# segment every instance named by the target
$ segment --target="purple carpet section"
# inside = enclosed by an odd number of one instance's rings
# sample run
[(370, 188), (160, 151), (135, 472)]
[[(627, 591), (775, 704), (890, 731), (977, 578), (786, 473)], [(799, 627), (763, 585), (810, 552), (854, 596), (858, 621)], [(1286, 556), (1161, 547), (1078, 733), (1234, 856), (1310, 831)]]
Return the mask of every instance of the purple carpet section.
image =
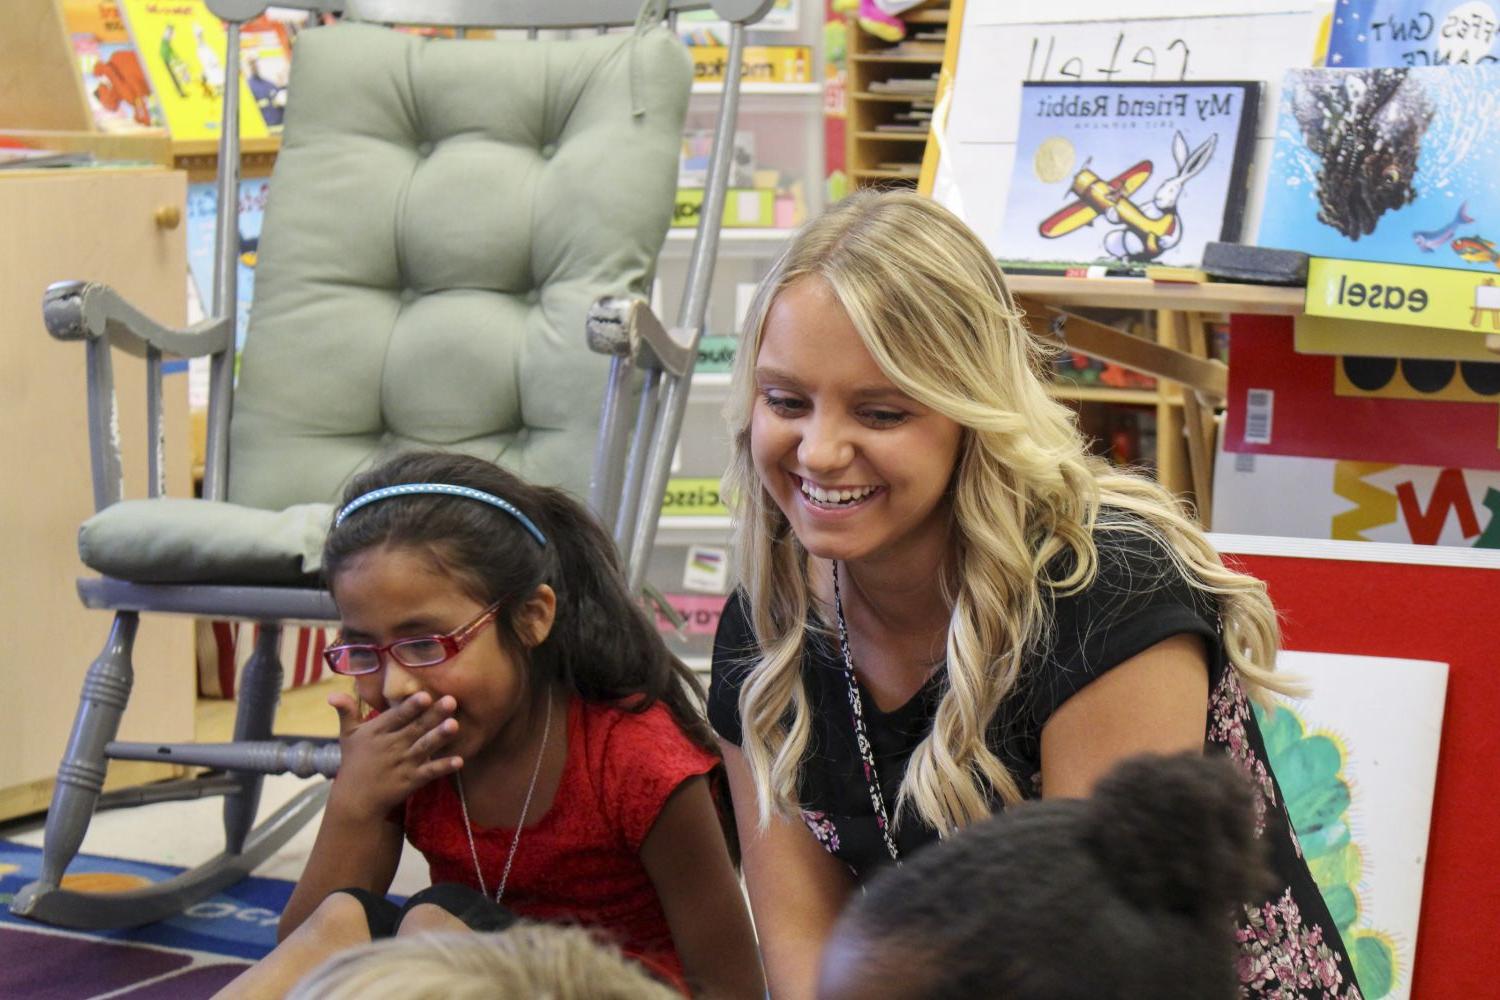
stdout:
[(29, 931), (10, 926), (0, 927), (0, 996), (45, 1000), (71, 1000), (119, 989), (189, 966), (193, 958), (187, 954), (89, 938), (71, 937), (44, 931)]
[(119, 994), (118, 1000), (182, 1000), (186, 998), (211, 997), (248, 966), (242, 963), (226, 963), (195, 967), (162, 980)]

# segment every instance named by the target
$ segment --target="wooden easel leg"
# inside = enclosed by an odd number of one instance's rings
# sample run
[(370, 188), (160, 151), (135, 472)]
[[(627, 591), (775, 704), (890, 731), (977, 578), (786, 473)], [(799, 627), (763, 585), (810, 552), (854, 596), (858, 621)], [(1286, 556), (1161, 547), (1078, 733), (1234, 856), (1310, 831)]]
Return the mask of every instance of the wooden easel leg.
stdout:
[[(1214, 455), (1214, 412), (1212, 407), (1204, 404), (1192, 389), (1183, 387), (1183, 416), (1191, 479), (1198, 518), (1204, 529), (1210, 529), (1212, 522), (1212, 478)], [(1206, 324), (1203, 314), (1161, 311), (1158, 315), (1158, 339), (1201, 359), (1208, 357)]]

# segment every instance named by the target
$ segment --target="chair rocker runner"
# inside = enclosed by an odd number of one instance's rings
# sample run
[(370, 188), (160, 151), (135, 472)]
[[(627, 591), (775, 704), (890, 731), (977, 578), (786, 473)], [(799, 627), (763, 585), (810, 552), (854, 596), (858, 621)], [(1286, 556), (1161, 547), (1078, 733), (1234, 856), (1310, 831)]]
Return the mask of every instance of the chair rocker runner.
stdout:
[[(319, 781), (255, 826), (264, 774), (333, 775), (339, 766), (337, 741), (272, 734), (283, 673), (277, 650), (284, 625), (337, 621), (337, 610), (319, 578), (319, 555), (334, 501), (351, 475), (404, 448), (441, 446), (498, 461), (529, 478), (585, 492), (627, 557), (632, 585), (641, 585), (701, 335), (726, 191), (738, 97), (738, 74), (727, 74), (707, 186), (677, 324), (666, 328), (645, 303), (670, 220), (692, 67), (670, 24), (679, 11), (710, 8), (730, 24), (729, 65), (740, 63), (746, 25), (762, 18), (773, 0), (585, 0), (304, 0), (291, 6), (344, 13), (344, 21), (299, 34), (283, 134), (259, 246), (256, 298), (237, 380), (235, 348), (237, 217), (218, 213), (212, 316), (182, 330), (162, 328), (103, 285), (66, 281), (47, 290), (43, 317), (54, 338), (85, 342), (95, 514), (80, 532), (80, 555), (99, 576), (78, 583), (85, 606), (115, 613), (106, 644), (88, 672), (47, 815), (41, 876), (14, 897), (12, 913), (77, 929), (132, 926), (168, 917), (247, 875), (320, 809), (328, 789)], [(247, 620), (259, 628), (240, 681), (233, 741), (219, 745), (116, 742), (133, 681), (132, 645), (141, 612)], [(88, 894), (59, 887), (97, 808), (223, 795), (225, 851), (166, 882), (121, 894)], [(163, 497), (161, 364), (164, 354), (211, 359), (204, 500)], [(146, 357), (150, 454), (148, 498), (122, 498), (111, 350)], [(214, 769), (209, 775), (101, 795), (109, 759), (141, 759)], [(219, 145), (218, 205), (238, 203), (239, 129), (224, 127)], [(207, 0), (227, 25), (227, 53), (238, 53), (241, 24), (265, 11), (266, 0)], [(224, 58), (224, 123), (237, 123), (241, 89), (238, 57)], [(386, 28), (395, 23), (458, 29), (454, 38), (424, 38)], [(527, 38), (465, 39), (467, 29), (523, 29)]]

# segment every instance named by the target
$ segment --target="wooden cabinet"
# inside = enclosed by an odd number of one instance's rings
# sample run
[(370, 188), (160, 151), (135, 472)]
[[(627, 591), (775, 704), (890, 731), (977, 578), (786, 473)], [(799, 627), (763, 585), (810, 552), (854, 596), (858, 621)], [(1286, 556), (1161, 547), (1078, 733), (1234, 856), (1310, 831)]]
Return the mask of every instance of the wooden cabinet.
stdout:
[[(6, 531), (4, 571), (0, 576), (0, 629), (6, 649), (0, 679), (0, 819), (45, 809), (75, 713), (82, 678), (106, 637), (111, 616), (81, 607), (74, 580), (86, 572), (76, 554), (77, 527), (92, 513), (83, 344), (55, 342), (43, 327), (40, 307), (44, 288), (53, 281), (75, 279), (105, 281), (158, 321), (181, 324), (185, 312), (184, 173), (159, 169), (0, 171), (0, 427), (0, 463), (7, 485), (0, 493), (0, 526)], [(195, 697), (191, 620), (154, 616), (143, 619), (135, 649), (135, 687), (122, 723), (121, 739), (191, 740)], [(143, 361), (114, 352), (128, 496), (144, 496), (146, 426)], [(168, 493), (190, 496), (186, 373), (165, 377)], [(116, 761), (110, 768), (110, 787), (170, 775), (163, 766)]]

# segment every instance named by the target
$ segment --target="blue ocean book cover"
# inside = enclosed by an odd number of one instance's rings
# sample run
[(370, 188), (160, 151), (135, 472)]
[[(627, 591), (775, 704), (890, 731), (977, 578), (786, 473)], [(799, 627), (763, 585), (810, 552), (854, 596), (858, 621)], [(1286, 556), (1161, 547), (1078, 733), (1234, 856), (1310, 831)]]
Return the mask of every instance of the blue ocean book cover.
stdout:
[(1290, 70), (1285, 78), (1257, 244), (1299, 250), (1316, 256), (1417, 265), (1486, 270), (1500, 270), (1500, 183), (1493, 168), (1500, 153), (1500, 65), (1412, 68)]
[(1482, 0), (1336, 0), (1331, 16), (1326, 64), (1329, 68), (1402, 67), (1454, 65), (1482, 65), (1495, 63), (1500, 33), (1500, 17), (1493, 3)]
[(996, 256), (1011, 270), (1047, 270), (1070, 265), (1103, 265), (1112, 270), (1141, 270), (1149, 264), (1195, 266), (1208, 242), (1238, 238), (1261, 87), (1259, 82), (1194, 82), (1174, 83), (1028, 83), (1023, 86), (1015, 162)]

